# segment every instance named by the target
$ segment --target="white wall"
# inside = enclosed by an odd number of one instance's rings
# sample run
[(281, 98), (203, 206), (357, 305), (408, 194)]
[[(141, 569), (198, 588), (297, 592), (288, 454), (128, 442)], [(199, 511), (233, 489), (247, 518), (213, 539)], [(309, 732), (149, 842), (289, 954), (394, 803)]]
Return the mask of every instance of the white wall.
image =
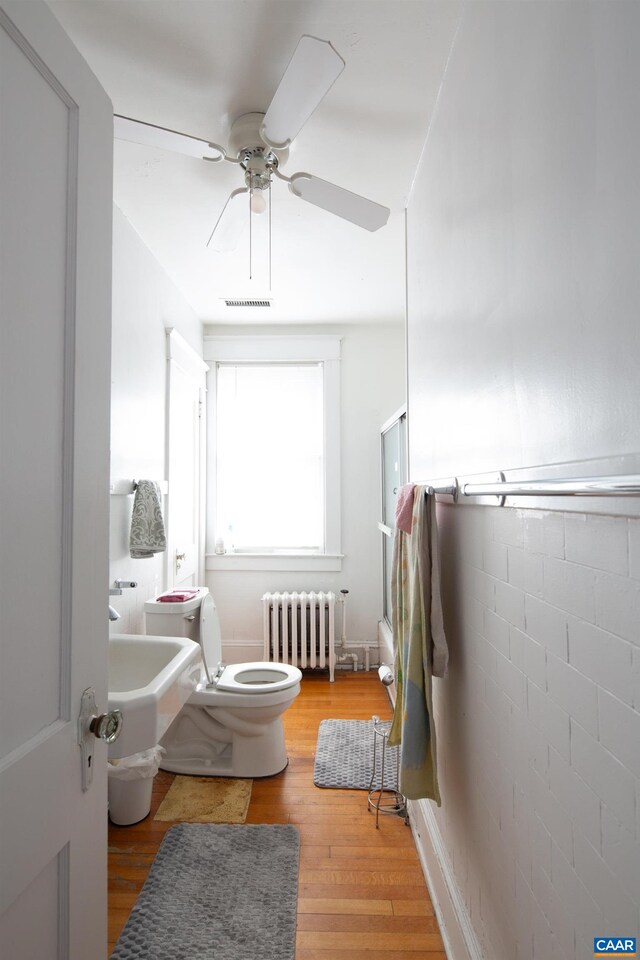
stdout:
[(299, 572), (208, 571), (207, 585), (214, 596), (219, 610), (226, 659), (232, 662), (262, 658), (262, 594), (271, 591), (332, 590), (348, 589), (347, 637), (349, 644), (377, 640), (377, 621), (382, 617), (382, 584), (380, 535), (376, 526), (380, 509), (380, 468), (379, 427), (404, 402), (405, 386), (404, 330), (401, 323), (386, 324), (309, 326), (301, 325), (245, 327), (211, 326), (205, 328), (205, 335), (329, 334), (342, 336), (341, 383), (341, 495), (343, 569), (341, 573)]
[[(640, 6), (634, 3), (473, 3), (466, 3), (408, 210), (408, 363), (411, 476), (417, 480), (593, 459), (638, 458), (640, 439), (637, 382), (639, 276), (638, 268), (639, 154)], [(413, 811), (423, 851), (438, 850), (441, 864), (429, 866), (453, 956), (506, 960), (577, 960), (592, 955), (595, 935), (637, 936), (640, 904), (640, 520), (607, 514), (606, 499), (595, 506), (540, 509), (442, 504), (438, 507), (447, 633), (451, 652), (449, 677), (434, 682), (442, 808), (422, 800)]]
[[(114, 206), (111, 456), (111, 478), (165, 479), (166, 328), (175, 327), (198, 354), (202, 356), (202, 324), (119, 209)], [(110, 587), (116, 578), (138, 581), (138, 588), (124, 591), (122, 597), (111, 597), (110, 602), (121, 615), (121, 619), (110, 625), (111, 632), (144, 633), (143, 602), (165, 588), (163, 576), (164, 554), (148, 559), (133, 559), (129, 557), (128, 540), (133, 496), (111, 496)]]
[(640, 335), (636, 306), (640, 300), (640, 233), (640, 185), (639, 66), (640, 6), (634, 2), (474, 2), (466, 4), (409, 207), (410, 309), (414, 318), (428, 304), (428, 323), (412, 323), (410, 351), (422, 359), (412, 367), (412, 416), (431, 425), (420, 442), (435, 478), (455, 472), (471, 473), (638, 453), (636, 390)]

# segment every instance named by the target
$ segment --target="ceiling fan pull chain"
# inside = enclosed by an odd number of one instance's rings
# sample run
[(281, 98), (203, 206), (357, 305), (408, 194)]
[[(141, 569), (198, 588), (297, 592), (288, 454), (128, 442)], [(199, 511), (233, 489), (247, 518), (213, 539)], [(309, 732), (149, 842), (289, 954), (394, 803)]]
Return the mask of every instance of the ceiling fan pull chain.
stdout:
[(269, 240), (268, 244), (269, 270), (269, 293), (271, 293), (272, 285), (272, 204), (271, 181), (270, 177), (268, 186), (269, 198)]
[(252, 212), (251, 203), (253, 196), (253, 177), (250, 175), (249, 208), (249, 279), (252, 280)]

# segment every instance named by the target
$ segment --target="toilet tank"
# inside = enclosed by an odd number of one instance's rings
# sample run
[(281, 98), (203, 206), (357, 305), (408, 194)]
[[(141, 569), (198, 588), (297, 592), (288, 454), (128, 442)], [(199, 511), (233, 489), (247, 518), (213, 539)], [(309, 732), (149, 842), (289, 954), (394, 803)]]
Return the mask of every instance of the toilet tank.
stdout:
[(208, 592), (208, 588), (198, 588), (198, 596), (183, 602), (162, 602), (156, 599), (147, 600), (144, 605), (145, 615), (145, 631), (147, 635), (179, 637), (188, 638), (199, 643), (200, 606), (203, 598)]

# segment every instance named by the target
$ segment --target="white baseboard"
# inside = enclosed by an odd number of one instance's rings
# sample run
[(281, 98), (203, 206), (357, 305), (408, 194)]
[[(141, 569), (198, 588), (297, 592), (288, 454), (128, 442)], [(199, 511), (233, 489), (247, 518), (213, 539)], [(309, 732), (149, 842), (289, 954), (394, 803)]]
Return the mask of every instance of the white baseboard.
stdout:
[(391, 629), (385, 620), (378, 621), (378, 639), (380, 662), (392, 666), (394, 661), (393, 641)]
[(436, 819), (427, 800), (408, 802), (410, 821), (418, 853), (425, 876), (438, 922), (448, 960), (485, 960), (461, 895), (452, 872)]
[[(264, 658), (264, 649), (262, 643), (256, 643), (237, 641), (223, 641), (223, 662), (227, 664), (235, 664), (256, 661), (262, 661)], [(336, 664), (336, 669), (353, 671), (353, 666), (352, 662), (344, 662), (346, 663)], [(364, 658), (360, 656), (358, 666), (358, 672), (364, 670)]]
[[(391, 629), (385, 619), (378, 622), (378, 642), (380, 663), (389, 666), (393, 668), (395, 657), (393, 647), (393, 638)], [(393, 706), (395, 706), (396, 696), (395, 682), (387, 687), (387, 692)]]
[(223, 641), (223, 661), (226, 663), (243, 663), (255, 661), (262, 661), (264, 658), (264, 649), (262, 643), (247, 643), (241, 642)]

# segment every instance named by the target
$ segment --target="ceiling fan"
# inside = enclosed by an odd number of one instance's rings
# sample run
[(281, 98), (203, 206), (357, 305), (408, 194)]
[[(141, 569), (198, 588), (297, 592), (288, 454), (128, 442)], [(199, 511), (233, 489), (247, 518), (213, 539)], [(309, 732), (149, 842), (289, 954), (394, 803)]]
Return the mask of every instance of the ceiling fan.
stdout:
[(287, 176), (280, 169), (286, 162), (290, 145), (343, 70), (346, 64), (329, 42), (303, 34), (295, 50), (266, 113), (250, 113), (240, 116), (231, 127), (228, 148), (166, 128), (118, 115), (114, 116), (114, 134), (119, 139), (171, 150), (211, 162), (227, 161), (239, 165), (244, 172), (244, 185), (232, 191), (215, 225), (208, 242), (221, 251), (235, 248), (246, 221), (247, 197), (251, 213), (261, 213), (266, 207), (264, 192), (270, 191), (273, 178), (286, 182), (293, 195), (372, 232), (385, 225), (390, 213), (388, 208), (318, 177), (302, 172)]

